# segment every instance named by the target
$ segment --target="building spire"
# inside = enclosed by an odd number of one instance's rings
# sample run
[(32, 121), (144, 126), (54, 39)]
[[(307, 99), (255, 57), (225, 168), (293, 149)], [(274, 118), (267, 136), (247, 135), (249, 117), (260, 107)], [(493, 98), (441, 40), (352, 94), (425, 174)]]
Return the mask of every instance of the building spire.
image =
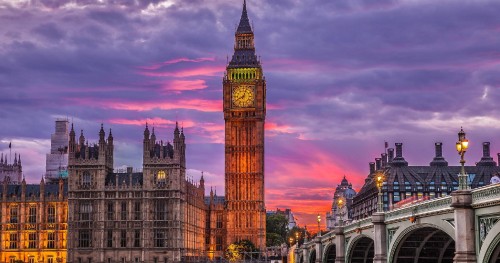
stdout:
[(240, 20), (239, 25), (236, 32), (237, 34), (240, 33), (252, 33), (252, 29), (249, 21), (246, 6), (246, 0), (244, 0), (243, 4), (243, 8), (242, 13)]

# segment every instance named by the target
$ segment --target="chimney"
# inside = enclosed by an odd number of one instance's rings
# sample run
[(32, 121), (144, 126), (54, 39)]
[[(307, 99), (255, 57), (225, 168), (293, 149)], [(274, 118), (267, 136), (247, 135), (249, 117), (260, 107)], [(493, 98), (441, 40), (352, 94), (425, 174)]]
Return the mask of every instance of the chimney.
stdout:
[(446, 161), (442, 155), (442, 143), (440, 142), (436, 142), (435, 145), (435, 156), (433, 160), (430, 164), (432, 166), (448, 166), (448, 162)]
[(497, 153), (498, 160), (498, 164), (500, 167), (500, 153)]
[(382, 168), (388, 167), (387, 166), (387, 155), (386, 153), (382, 153), (381, 155), (382, 163)]
[[(375, 171), (375, 164), (374, 162), (370, 162), (369, 165), (370, 170), (370, 174), (373, 174)], [(500, 158), (500, 152), (499, 154), (499, 160)]]
[(402, 158), (402, 143), (395, 143), (396, 149), (396, 158)]
[(481, 159), (476, 165), (479, 166), (494, 166), (498, 165), (496, 163), (490, 155), (490, 142), (483, 142), (483, 155)]
[(483, 142), (483, 157), (490, 157), (490, 142)]
[(394, 148), (389, 148), (388, 151), (388, 163), (391, 163), (393, 161), (394, 157)]
[(396, 156), (393, 160), (391, 164), (393, 166), (408, 166), (408, 162), (404, 159), (402, 152), (402, 143), (395, 143), (396, 149)]
[(381, 168), (381, 158), (375, 158), (376, 168), (376, 170), (380, 170)]

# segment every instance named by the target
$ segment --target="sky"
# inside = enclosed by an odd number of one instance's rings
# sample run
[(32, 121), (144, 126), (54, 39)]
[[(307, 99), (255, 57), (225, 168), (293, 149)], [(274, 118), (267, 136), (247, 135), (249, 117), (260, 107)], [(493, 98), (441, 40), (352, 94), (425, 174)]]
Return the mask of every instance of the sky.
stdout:
[[(314, 226), (317, 213), (323, 216), (331, 207), (334, 190), (344, 176), (359, 190), (368, 174), (368, 164), (383, 153), (385, 140), (392, 148), (396, 142), (403, 142), (403, 155), (411, 165), (428, 165), (434, 155), (434, 142), (443, 142), (443, 153), (450, 165), (458, 165), (459, 157), (453, 148), (462, 125), (471, 144), (466, 156), (467, 164), (475, 164), (482, 155), (481, 142), (490, 141), (494, 160), (500, 147), (500, 2), (483, 0), (356, 0), (344, 1), (306, 0), (247, 0), (248, 13), (254, 30), (256, 50), (261, 59), (267, 83), (267, 108), (265, 150), (265, 170), (266, 206), (268, 210), (291, 208), (301, 226), (308, 224)], [(113, 130), (116, 167), (141, 167), (142, 137), (146, 122), (154, 126), (159, 140), (172, 141), (175, 122), (184, 127), (186, 136), (188, 177), (198, 181), (203, 170), (208, 192), (211, 186), (222, 196), (224, 188), (224, 123), (222, 111), (222, 80), (228, 56), (233, 53), (234, 33), (241, 14), (242, 0), (71, 0), (0, 0), (0, 153), (9, 154), (8, 144), (12, 141), (12, 152), (21, 153), (24, 175), (29, 183), (39, 182), (45, 170), (45, 154), (49, 152), (55, 118), (66, 117), (92, 142), (97, 142), (100, 125)]]

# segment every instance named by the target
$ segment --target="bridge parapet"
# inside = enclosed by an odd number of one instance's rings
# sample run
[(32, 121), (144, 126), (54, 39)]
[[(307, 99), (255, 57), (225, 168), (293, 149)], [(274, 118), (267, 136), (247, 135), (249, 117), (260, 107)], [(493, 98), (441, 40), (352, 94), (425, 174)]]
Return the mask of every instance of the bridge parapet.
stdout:
[(472, 190), (472, 207), (474, 208), (478, 208), (497, 205), (500, 204), (500, 184), (491, 184), (493, 185), (488, 185), (483, 187)]
[(438, 198), (425, 201), (402, 208), (399, 208), (385, 213), (385, 218), (386, 224), (404, 220), (407, 220), (411, 217), (427, 217), (429, 216), (453, 212), (453, 208), (451, 207), (452, 199), (450, 195), (445, 197)]
[(362, 230), (370, 228), (373, 228), (372, 219), (372, 217), (369, 217), (354, 221), (348, 225), (347, 224), (344, 228), (344, 232), (345, 234), (349, 234), (353, 232)]

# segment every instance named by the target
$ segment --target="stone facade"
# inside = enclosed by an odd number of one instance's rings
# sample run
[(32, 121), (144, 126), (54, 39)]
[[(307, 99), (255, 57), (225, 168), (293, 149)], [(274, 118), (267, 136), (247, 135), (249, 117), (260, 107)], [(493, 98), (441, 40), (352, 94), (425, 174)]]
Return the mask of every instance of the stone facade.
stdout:
[(234, 53), (231, 60), (227, 66), (223, 82), (223, 104), (225, 124), (225, 165), (226, 227), (226, 245), (243, 240), (249, 240), (258, 248), (263, 251), (265, 247), (265, 222), (264, 187), (264, 125), (266, 113), (266, 83), (262, 68), (255, 52), (253, 32), (249, 22), (246, 7), (246, 2), (244, 2), (242, 15), (235, 36)]
[(23, 180), (21, 184), (16, 185), (8, 184), (7, 180), (3, 180), (3, 185), (0, 189), (2, 198), (0, 202), (0, 210), (1, 214), (0, 227), (0, 263), (11, 263), (17, 260), (21, 260), (28, 263), (51, 263), (66, 262), (67, 254), (67, 214), (68, 210), (67, 195), (67, 185), (62, 180), (58, 183), (54, 184), (46, 184), (42, 178), (41, 183), (36, 185), (28, 184)]
[(3, 180), (9, 184), (20, 184), (22, 180), (22, 167), (21, 158), (20, 154), (14, 153), (14, 162), (10, 163), (8, 161), (8, 155), (4, 155), (2, 152), (0, 159), (0, 179), (3, 183)]
[(205, 248), (206, 207), (204, 201), (204, 177), (197, 183), (186, 180), (185, 135), (176, 125), (174, 133), (173, 145), (156, 140), (154, 129), (151, 134), (146, 124), (143, 142), (143, 172), (135, 172), (130, 167), (126, 172), (118, 173), (113, 172), (113, 137), (110, 131), (106, 140), (103, 127), (99, 133), (99, 143), (92, 145), (86, 144), (83, 130), (77, 142), (73, 128), (70, 133), (69, 154), (69, 199), (68, 262), (184, 262), (206, 255)]
[[(337, 185), (333, 198), (331, 211), (327, 212), (326, 217), (326, 224), (328, 230), (332, 230), (338, 225), (338, 221), (341, 216), (344, 223), (352, 219), (352, 203), (353, 199), (357, 192), (352, 188), (352, 184), (348, 182), (344, 175), (343, 181), (342, 179), (341, 184)], [(339, 198), (343, 200), (343, 206), (339, 207), (338, 202)]]
[[(410, 166), (403, 156), (402, 143), (395, 143), (396, 149), (394, 156), (394, 148), (388, 149), (388, 154), (382, 153), (380, 158), (376, 158), (374, 162), (370, 163), (370, 172), (365, 181), (365, 183), (359, 192), (353, 199), (352, 213), (355, 220), (365, 218), (372, 215), (377, 210), (378, 194), (378, 190), (375, 184), (375, 175), (379, 173), (384, 174), (385, 182), (382, 189), (384, 210), (391, 210), (399, 207), (403, 204), (408, 204), (435, 198), (445, 196), (458, 189), (458, 175), (460, 172), (460, 166), (449, 166), (442, 154), (442, 143), (439, 142), (435, 144), (435, 156), (428, 166)], [(492, 176), (500, 172), (500, 168), (490, 155), (490, 142), (483, 142), (483, 157), (473, 166), (466, 166), (465, 170), (468, 175), (469, 185), (473, 188), (484, 186), (489, 184)]]

